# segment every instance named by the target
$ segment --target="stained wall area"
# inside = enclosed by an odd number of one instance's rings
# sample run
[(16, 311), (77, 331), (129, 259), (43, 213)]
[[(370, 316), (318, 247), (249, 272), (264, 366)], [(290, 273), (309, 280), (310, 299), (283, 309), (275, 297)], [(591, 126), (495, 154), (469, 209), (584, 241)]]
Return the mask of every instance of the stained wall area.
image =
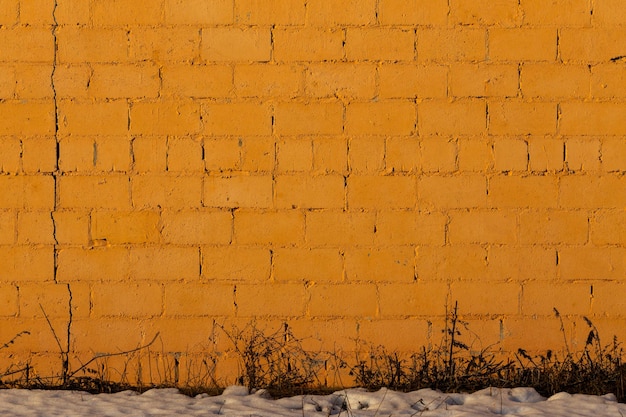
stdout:
[(222, 352), (226, 342), (215, 335), (215, 323), (289, 324), (296, 334), (321, 340), (324, 349), (351, 349), (358, 338), (405, 352), (439, 338), (438, 330), (453, 302), (484, 345), (495, 343), (500, 350), (560, 348), (563, 342), (553, 307), (565, 317), (567, 338), (573, 347), (582, 346), (586, 335), (582, 317), (589, 316), (605, 335), (623, 335), (626, 307), (626, 9), (619, 0), (4, 0), (0, 11), (0, 344), (22, 330), (31, 331), (2, 353), (45, 363), (59, 352), (45, 315), (63, 340), (71, 331), (71, 354), (78, 357), (133, 348), (159, 334), (161, 353)]

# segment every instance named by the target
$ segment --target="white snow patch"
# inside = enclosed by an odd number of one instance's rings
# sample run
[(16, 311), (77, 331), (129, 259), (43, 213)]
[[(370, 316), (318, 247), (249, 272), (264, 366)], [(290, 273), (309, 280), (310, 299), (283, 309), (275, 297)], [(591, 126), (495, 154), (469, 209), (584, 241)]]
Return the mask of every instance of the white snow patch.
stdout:
[(20, 416), (37, 417), (60, 416), (96, 416), (109, 417), (132, 416), (211, 416), (215, 415), (257, 417), (326, 417), (331, 416), (364, 417), (414, 416), (427, 417), (532, 416), (537, 417), (617, 417), (626, 416), (626, 404), (617, 403), (614, 395), (596, 396), (560, 393), (546, 399), (531, 388), (500, 389), (491, 387), (471, 394), (447, 394), (428, 389), (405, 393), (384, 389), (374, 392), (358, 389), (346, 389), (327, 395), (306, 395), (273, 400), (263, 389), (251, 394), (243, 387), (229, 387), (219, 396), (199, 395), (193, 398), (183, 395), (175, 389), (156, 389), (140, 394), (129, 391), (112, 394), (101, 394), (95, 395), (74, 391), (0, 390), (0, 416)]

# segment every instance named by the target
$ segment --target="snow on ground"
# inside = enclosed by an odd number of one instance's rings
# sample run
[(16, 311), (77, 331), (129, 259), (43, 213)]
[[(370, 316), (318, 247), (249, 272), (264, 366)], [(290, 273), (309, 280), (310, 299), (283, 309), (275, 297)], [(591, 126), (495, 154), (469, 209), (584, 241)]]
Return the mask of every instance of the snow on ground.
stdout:
[(361, 389), (347, 389), (328, 395), (307, 395), (272, 400), (262, 390), (250, 395), (244, 387), (230, 387), (220, 396), (199, 395), (193, 398), (181, 394), (175, 389), (154, 389), (141, 394), (128, 391), (112, 394), (93, 395), (77, 391), (0, 390), (0, 416), (26, 416), (33, 417), (56, 416), (94, 416), (103, 417), (134, 416), (207, 416), (215, 415), (253, 417), (313, 417), (334, 416), (357, 417), (390, 416), (461, 417), (503, 415), (507, 416), (594, 417), (626, 417), (626, 404), (617, 403), (613, 395), (595, 396), (560, 393), (546, 399), (531, 388), (499, 389), (487, 389), (471, 394), (446, 394), (427, 389), (406, 393), (402, 393), (384, 389), (372, 393)]

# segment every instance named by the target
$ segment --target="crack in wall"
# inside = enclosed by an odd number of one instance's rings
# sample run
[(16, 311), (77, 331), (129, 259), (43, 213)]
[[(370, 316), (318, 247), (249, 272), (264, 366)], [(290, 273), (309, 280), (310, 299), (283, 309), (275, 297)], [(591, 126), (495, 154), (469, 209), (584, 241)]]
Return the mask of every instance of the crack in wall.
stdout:
[[(54, 134), (56, 155), (54, 170), (52, 174), (54, 181), (54, 205), (51, 214), (53, 239), (54, 243), (54, 256), (53, 279), (55, 283), (57, 282), (58, 264), (58, 248), (57, 225), (54, 214), (57, 210), (59, 197), (58, 188), (59, 164), (60, 157), (59, 130), (59, 115), (57, 89), (56, 90), (55, 80), (58, 58), (58, 42), (57, 35), (58, 23), (56, 13), (59, 1), (55, 0), (53, 4), (52, 15), (53, 24), (51, 29), (53, 38), (53, 56), (51, 76), (50, 82), (53, 96), (54, 116)], [(71, 290), (70, 292), (70, 305), (71, 303)]]

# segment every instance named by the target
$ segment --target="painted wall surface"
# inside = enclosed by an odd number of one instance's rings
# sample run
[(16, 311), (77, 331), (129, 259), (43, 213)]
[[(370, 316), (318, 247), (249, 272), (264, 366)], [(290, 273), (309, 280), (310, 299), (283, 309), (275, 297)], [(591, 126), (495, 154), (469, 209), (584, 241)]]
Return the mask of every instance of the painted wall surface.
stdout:
[[(457, 300), (460, 313), (483, 343), (503, 350), (561, 348), (563, 340), (553, 308), (560, 310), (571, 347), (584, 345), (586, 330), (582, 317), (589, 316), (606, 337), (625, 335), (626, 308), (626, 7), (619, 0), (1, 0), (0, 13), (0, 344), (24, 329), (31, 332), (0, 352), (9, 361), (29, 359), (42, 370), (60, 351), (43, 312), (64, 344), (70, 329), (71, 358), (135, 348), (159, 333), (158, 352), (190, 354), (225, 351), (227, 340), (216, 335), (214, 324), (257, 322), (271, 327), (286, 322), (301, 337), (321, 340), (321, 349), (353, 349), (356, 338), (405, 352), (438, 339), (447, 312)], [(220, 377), (233, 376), (225, 354)]]

